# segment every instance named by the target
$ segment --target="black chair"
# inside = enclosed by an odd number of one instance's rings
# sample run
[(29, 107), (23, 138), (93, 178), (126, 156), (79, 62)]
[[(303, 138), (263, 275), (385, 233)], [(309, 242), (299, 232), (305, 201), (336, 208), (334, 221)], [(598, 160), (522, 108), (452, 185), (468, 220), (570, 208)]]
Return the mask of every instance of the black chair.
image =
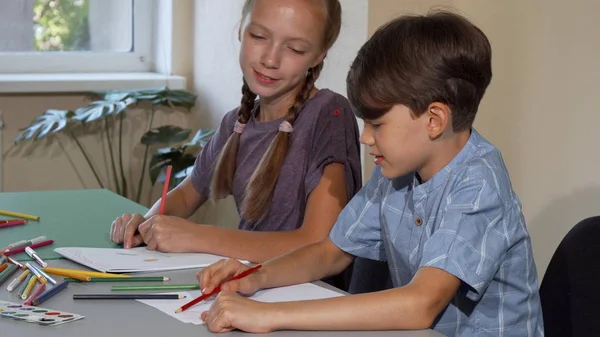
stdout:
[(540, 298), (542, 307), (546, 337), (575, 337), (600, 336), (600, 216), (585, 219), (573, 227), (563, 239), (554, 254), (544, 275), (540, 288)]

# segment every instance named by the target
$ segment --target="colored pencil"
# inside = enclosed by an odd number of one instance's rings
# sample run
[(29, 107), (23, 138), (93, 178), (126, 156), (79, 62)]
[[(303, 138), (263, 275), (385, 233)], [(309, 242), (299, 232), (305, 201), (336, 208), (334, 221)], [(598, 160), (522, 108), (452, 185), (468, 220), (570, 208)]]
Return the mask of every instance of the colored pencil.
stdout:
[(24, 281), (18, 289), (17, 293), (17, 297), (21, 297), (22, 294), (27, 286), (29, 282), (34, 276), (31, 272), (25, 279)]
[(63, 281), (58, 284), (47, 290), (37, 297), (32, 301), (32, 305), (37, 306), (39, 305), (53, 296), (68, 286), (68, 282), (64, 281)]
[(137, 300), (166, 299), (182, 299), (186, 296), (175, 294), (74, 294), (73, 297), (74, 300), (85, 300), (83, 299), (92, 300), (119, 300), (124, 299), (133, 300)]
[(200, 289), (199, 284), (169, 284), (165, 285), (154, 285), (132, 286), (112, 286), (110, 291), (136, 291), (159, 290), (163, 291), (170, 290), (196, 290)]
[(24, 300), (28, 298), (30, 293), (33, 289), (37, 281), (38, 280), (36, 275), (33, 275), (27, 284), (27, 285), (24, 290), (20, 297)]
[(54, 268), (44, 268), (44, 271), (48, 274), (49, 274), (66, 277), (67, 278), (76, 280), (81, 281), (88, 281), (92, 278), (90, 276), (78, 274), (73, 272), (59, 271), (61, 270), (57, 271), (51, 270)]
[[(90, 282), (162, 282), (167, 281), (170, 279), (167, 277), (133, 277), (125, 278), (121, 277), (113, 278), (105, 278), (91, 277), (91, 279), (87, 281)], [(72, 280), (67, 281), (74, 282), (79, 280), (70, 279)]]
[(34, 269), (40, 274), (48, 281), (54, 285), (58, 284), (57, 283), (57, 281), (51, 277), (51, 276), (46, 273), (39, 267), (34, 264), (30, 264), (30, 266)]
[(32, 274), (34, 274), (41, 283), (46, 284), (48, 281), (40, 272), (29, 263), (26, 263), (26, 267), (30, 270)]
[(32, 215), (21, 213), (8, 211), (4, 210), (0, 210), (0, 214), (3, 215), (14, 217), (27, 219), (35, 221), (39, 221), (41, 219), (39, 218), (41, 217)]
[(16, 265), (12, 264), (11, 265), (7, 267), (4, 271), (0, 272), (0, 284), (3, 284), (18, 268)]
[[(179, 313), (188, 309), (201, 301), (206, 299), (220, 292), (222, 286), (217, 286), (211, 293), (204, 294), (189, 302), (184, 305), (175, 311)], [(230, 280), (238, 280), (254, 272), (262, 267), (261, 263), (251, 268), (250, 268), (234, 277)]]
[[(16, 254), (24, 252), (26, 247), (20, 247), (22, 248), (17, 248), (13, 249), (3, 252), (3, 254), (7, 256)], [(33, 248), (37, 248), (49, 245), (53, 243), (55, 241), (51, 240), (47, 240), (45, 241), (44, 241), (27, 246)]]
[(7, 257), (8, 261), (20, 268), (23, 269), (27, 268), (26, 267), (18, 261), (14, 259), (11, 257)]
[(9, 265), (7, 264), (9, 263), (5, 263), (1, 265), (0, 266), (0, 272), (2, 272), (6, 269), (7, 269)]
[(46, 285), (44, 284), (40, 284), (39, 286), (29, 298), (24, 303), (25, 306), (31, 306), (33, 301), (34, 300), (38, 297), (45, 291), (46, 287)]
[[(99, 277), (106, 278), (110, 277), (129, 278), (133, 276), (127, 275), (116, 274), (97, 272), (87, 271), (81, 270), (77, 270), (58, 268), (52, 268), (43, 268), (45, 272), (50, 274), (61, 275), (56, 272), (61, 272), (66, 273), (83, 275), (93, 277)], [(68, 276), (67, 274), (62, 276)]]
[(4, 249), (6, 250), (10, 250), (27, 246), (30, 246), (37, 243), (42, 242), (47, 240), (48, 239), (44, 236), (40, 236), (29, 240), (23, 240), (15, 242), (9, 245)]
[(19, 286), (19, 284), (29, 276), (31, 272), (27, 269), (24, 271), (10, 283), (7, 287), (7, 291), (10, 292), (11, 292)]
[(15, 226), (22, 225), (28, 222), (26, 221), (28, 220), (15, 220), (13, 221), (9, 221), (4, 223), (0, 223), (0, 228), (10, 227)]
[(163, 215), (164, 214), (164, 210), (166, 203), (167, 194), (169, 187), (172, 168), (172, 167), (173, 166), (169, 165), (166, 170), (166, 174), (165, 181), (163, 188), (160, 206), (159, 211), (159, 215)]

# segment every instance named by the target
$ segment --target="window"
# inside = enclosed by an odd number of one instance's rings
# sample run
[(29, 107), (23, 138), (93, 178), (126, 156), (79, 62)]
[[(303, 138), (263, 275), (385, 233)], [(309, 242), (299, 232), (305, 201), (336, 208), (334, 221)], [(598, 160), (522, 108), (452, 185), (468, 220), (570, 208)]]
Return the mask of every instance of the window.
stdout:
[(0, 74), (21, 73), (134, 72), (153, 71), (151, 56), (152, 44), (153, 1), (148, 0), (0, 0)]

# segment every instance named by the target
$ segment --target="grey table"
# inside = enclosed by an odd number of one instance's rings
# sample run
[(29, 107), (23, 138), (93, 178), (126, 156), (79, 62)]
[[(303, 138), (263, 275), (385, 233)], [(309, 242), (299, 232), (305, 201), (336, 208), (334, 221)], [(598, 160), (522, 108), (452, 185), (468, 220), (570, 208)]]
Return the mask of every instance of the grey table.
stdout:
[[(68, 288), (42, 304), (41, 307), (85, 315), (85, 319), (56, 326), (46, 327), (5, 318), (0, 318), (0, 337), (11, 336), (33, 336), (56, 337), (60, 336), (95, 337), (104, 337), (113, 335), (154, 337), (163, 336), (230, 336), (253, 335), (237, 331), (221, 334), (213, 334), (203, 325), (195, 325), (183, 323), (163, 313), (156, 309), (136, 301), (74, 301), (71, 296), (76, 293), (110, 293), (110, 283), (91, 283), (85, 284), (71, 283)], [(330, 332), (296, 331), (279, 331), (268, 334), (279, 337), (289, 336), (334, 337), (370, 336), (379, 337), (436, 337), (443, 336), (431, 330), (424, 331), (385, 331), (381, 332), (349, 331)], [(169, 276), (172, 283), (196, 283), (195, 274), (197, 270), (186, 270), (171, 272), (161, 272), (160, 276)], [(52, 267), (76, 269), (82, 269), (86, 268), (66, 260), (57, 260), (49, 262)], [(23, 303), (6, 290), (6, 282), (0, 289), (0, 299), (18, 303)]]

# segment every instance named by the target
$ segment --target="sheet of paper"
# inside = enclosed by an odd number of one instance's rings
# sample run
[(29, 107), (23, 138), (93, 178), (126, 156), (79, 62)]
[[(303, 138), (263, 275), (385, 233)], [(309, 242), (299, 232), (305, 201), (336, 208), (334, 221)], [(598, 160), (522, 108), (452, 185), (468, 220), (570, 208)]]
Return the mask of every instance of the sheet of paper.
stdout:
[(145, 272), (190, 269), (205, 267), (226, 257), (209, 254), (195, 253), (165, 253), (154, 251), (150, 251), (143, 247), (138, 247), (130, 249), (73, 247), (63, 247), (54, 249), (55, 252), (68, 259), (102, 272), (112, 272), (116, 273), (133, 272)]
[[(262, 290), (250, 297), (254, 300), (264, 302), (281, 302), (307, 300), (320, 299), (344, 296), (343, 294), (309, 283)], [(138, 300), (138, 301), (153, 307), (172, 317), (177, 319), (185, 323), (189, 323), (197, 325), (204, 324), (200, 317), (201, 313), (210, 309), (213, 300), (202, 302), (191, 308), (181, 313), (174, 313), (178, 308), (201, 295), (200, 291), (193, 291), (189, 292), (175, 292), (169, 294), (179, 294), (187, 297), (180, 300)]]

